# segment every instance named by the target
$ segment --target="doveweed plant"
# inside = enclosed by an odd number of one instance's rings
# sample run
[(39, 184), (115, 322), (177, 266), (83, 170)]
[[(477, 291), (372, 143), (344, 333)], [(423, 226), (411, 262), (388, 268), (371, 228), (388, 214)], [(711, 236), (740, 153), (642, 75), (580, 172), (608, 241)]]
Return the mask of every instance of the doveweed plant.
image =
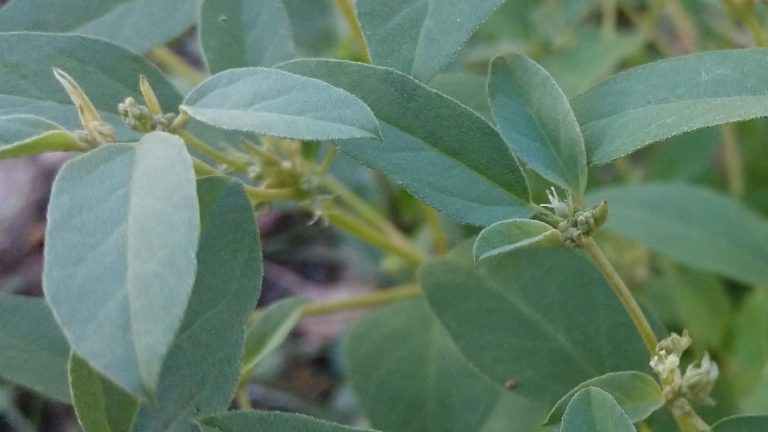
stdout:
[[(0, 297), (0, 376), (5, 382), (72, 405), (85, 432), (199, 431), (204, 432), (288, 431), (487, 432), (505, 431), (620, 432), (675, 431), (768, 432), (768, 182), (767, 167), (768, 63), (766, 5), (755, 1), (691, 1), (356, 0), (226, 0), (86, 1), (14, 0), (0, 10), (0, 158), (14, 158), (49, 152), (72, 152), (54, 182), (47, 215), (42, 299), (4, 292)], [(292, 297), (256, 309), (263, 273), (258, 217), (288, 207), (312, 214), (312, 227), (332, 226), (374, 249), (390, 286), (359, 297), (325, 303)], [(361, 408), (356, 420), (254, 409), (248, 386), (263, 360), (282, 343), (301, 318), (356, 309), (368, 310), (343, 336), (343, 371)], [(401, 193), (388, 207), (340, 178), (341, 162)], [(165, 44), (193, 26), (197, 32), (179, 40), (194, 47), (183, 57)], [(407, 207), (419, 209), (407, 225), (397, 216)], [(195, 68), (194, 51), (204, 60)]]

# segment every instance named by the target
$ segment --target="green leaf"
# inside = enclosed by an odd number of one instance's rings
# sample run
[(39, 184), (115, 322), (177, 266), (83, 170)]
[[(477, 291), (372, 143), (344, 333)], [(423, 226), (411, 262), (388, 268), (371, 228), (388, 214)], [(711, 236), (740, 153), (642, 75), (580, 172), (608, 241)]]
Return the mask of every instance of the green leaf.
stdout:
[(628, 58), (639, 51), (644, 45), (646, 41), (642, 35), (638, 34), (620, 32), (607, 37), (598, 29), (581, 29), (578, 34), (578, 38), (571, 44), (564, 46), (556, 52), (543, 58), (540, 63), (551, 74), (568, 97), (580, 94), (611, 74)]
[(382, 125), (383, 143), (379, 145), (361, 145), (342, 143), (340, 148), (351, 157), (392, 177), (415, 196), (460, 222), (483, 225), (514, 217), (528, 217), (532, 212), (523, 204), (530, 200), (526, 179), (518, 163), (495, 129), (478, 115), (451, 99), (392, 69), (350, 62), (327, 60), (299, 60), (280, 65), (282, 69), (319, 79), (346, 90), (362, 99), (372, 110)]
[(276, 412), (239, 411), (220, 414), (205, 418), (198, 421), (201, 432), (251, 432), (256, 430), (274, 432), (375, 432), (373, 430), (348, 427), (302, 415)]
[(131, 432), (139, 407), (139, 402), (130, 395), (91, 368), (86, 361), (73, 353), (70, 359), (69, 372), (73, 403), (79, 422), (85, 432)]
[(161, 132), (147, 134), (138, 144), (115, 144), (105, 146), (65, 164), (54, 183), (48, 214), (43, 281), (46, 297), (73, 350), (100, 373), (140, 398), (152, 399), (156, 393), (161, 367), (181, 322), (195, 278), (197, 245), (200, 223), (192, 162), (181, 139)]
[(245, 193), (242, 183), (235, 179), (220, 177), (207, 177), (197, 181), (201, 225), (201, 229), (197, 258), (197, 276), (179, 332), (168, 354), (160, 379), (155, 406), (144, 406), (140, 411), (135, 430), (143, 432), (189, 432), (194, 430), (191, 420), (200, 416), (227, 410), (239, 378), (245, 323), (260, 294), (263, 273), (258, 228), (253, 213), (252, 206)]
[(627, 415), (610, 395), (604, 391), (594, 387), (589, 387), (582, 390), (575, 395), (565, 410), (561, 432), (632, 432), (636, 431)]
[(301, 317), (302, 309), (308, 300), (302, 298), (292, 297), (277, 302), (269, 306), (246, 330), (245, 343), (242, 364), (242, 370), (252, 369), (269, 353), (282, 343)]
[(761, 377), (768, 368), (768, 291), (762, 287), (756, 287), (744, 297), (733, 319), (731, 335), (732, 341), (729, 368), (725, 370), (729, 373), (734, 391), (740, 395), (752, 394), (756, 389)]
[(289, 18), (283, 0), (203, 0), (200, 25), (200, 38), (209, 72), (215, 73), (234, 68), (250, 66), (270, 66), (294, 58), (294, 49)]
[(651, 143), (699, 128), (768, 116), (768, 98), (765, 91), (768, 86), (768, 49), (751, 49), (705, 52), (660, 61), (641, 66), (619, 74), (599, 84), (573, 100), (573, 106), (584, 135), (590, 164), (603, 164), (628, 154)]
[(480, 115), (485, 119), (491, 122), (493, 121), (487, 94), (487, 78), (484, 76), (465, 73), (446, 72), (436, 75), (433, 79), (429, 81), (428, 86), (437, 91), (455, 99), (468, 107)]
[(529, 248), (559, 246), (563, 244), (563, 238), (560, 232), (543, 222), (527, 219), (513, 219), (493, 224), (481, 231), (476, 240), (473, 251), (473, 257), (476, 262), (488, 258), (501, 255), (525, 248)]
[(386, 431), (409, 432), (477, 432), (538, 431), (543, 417), (548, 407), (532, 401), (488, 380), (465, 360), (423, 300), (413, 300), (392, 305), (370, 313), (353, 327), (347, 339), (345, 349), (351, 382), (362, 406), (373, 426)]
[[(139, 75), (144, 74), (152, 85), (164, 109), (168, 111), (176, 111), (181, 98), (171, 83), (150, 63), (142, 57), (125, 49), (104, 41), (83, 36), (28, 33), (0, 34), (0, 45), (4, 48), (0, 54), (0, 109), (3, 115), (23, 114), (37, 116), (58, 124), (67, 129), (82, 129), (76, 110), (64, 89), (54, 77), (51, 67), (58, 67), (73, 77), (85, 91), (104, 120), (117, 129), (119, 139), (135, 139), (136, 133), (127, 129), (117, 112), (116, 105), (131, 96), (140, 101)], [(48, 5), (41, 10), (48, 10)]]
[(379, 138), (381, 134), (377, 120), (366, 105), (353, 95), (318, 80), (274, 69), (260, 68), (244, 68), (226, 71), (213, 76), (192, 91), (185, 100), (182, 109), (196, 119), (220, 128), (244, 131), (265, 135), (304, 140), (336, 140), (356, 138)]
[(0, 293), (0, 375), (3, 379), (32, 389), (58, 401), (69, 402), (70, 396), (67, 375), (67, 365), (69, 354), (69, 346), (44, 300), (40, 298), (33, 298)]
[(768, 280), (768, 268), (764, 259), (768, 254), (768, 222), (735, 200), (700, 187), (672, 183), (614, 187), (592, 192), (592, 201), (607, 200), (609, 209), (608, 221), (604, 228), (642, 244), (652, 250), (694, 268), (719, 274), (749, 284), (758, 284)]
[(584, 257), (564, 249), (525, 249), (482, 262), (475, 269), (470, 258), (456, 254), (433, 262), (423, 267), (420, 276), (429, 304), (465, 357), (487, 376), (501, 384), (513, 380), (518, 383), (515, 393), (552, 406), (563, 395), (582, 382), (609, 372), (628, 370), (648, 370), (647, 353), (634, 326), (600, 274)]
[(768, 429), (768, 416), (734, 416), (722, 420), (715, 424), (712, 429), (712, 432), (763, 432)]
[(25, 115), (10, 116), (0, 117), (0, 159), (28, 156), (46, 152), (67, 151), (80, 151), (85, 150), (75, 135), (54, 123), (38, 117)]
[(490, 105), (502, 136), (508, 145), (514, 148), (523, 161), (546, 179), (578, 196), (582, 196), (586, 187), (587, 179), (586, 153), (579, 126), (567, 99), (558, 85), (546, 70), (521, 53), (493, 58), (488, 85)]
[(553, 425), (559, 423), (563, 417), (567, 407), (577, 393), (586, 388), (597, 388), (606, 392), (614, 399), (634, 424), (644, 420), (654, 412), (663, 406), (664, 402), (661, 389), (655, 379), (644, 373), (633, 371), (625, 371), (606, 374), (586, 381), (580, 384), (559, 400), (549, 414), (545, 423), (547, 425)]
[(97, 37), (122, 46), (136, 52), (143, 53), (178, 36), (195, 23), (198, 11), (198, 2), (187, 0), (70, 0), (64, 1), (34, 0), (15, 0), (0, 9), (0, 32), (29, 31), (52, 33), (75, 33)]
[(459, 0), (357, 0), (358, 14), (374, 64), (391, 67), (404, 72), (422, 81), (427, 81), (436, 74), (455, 57), (456, 53), (482, 22), (486, 20), (496, 8), (502, 4), (504, 0), (477, 0), (470, 2)]

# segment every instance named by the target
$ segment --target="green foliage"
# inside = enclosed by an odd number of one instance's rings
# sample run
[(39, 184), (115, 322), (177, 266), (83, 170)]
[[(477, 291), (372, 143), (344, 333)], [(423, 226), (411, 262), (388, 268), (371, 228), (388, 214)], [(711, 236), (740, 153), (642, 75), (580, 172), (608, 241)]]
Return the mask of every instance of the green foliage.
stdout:
[[(768, 79), (767, 48), (706, 50), (768, 44), (764, 6), (757, 2), (501, 0), (152, 0), (13, 0), (0, 9), (0, 160), (63, 151), (79, 152), (57, 174), (49, 204), (44, 243), (43, 300), (19, 296), (10, 250), (23, 243), (23, 256), (42, 243), (34, 232), (0, 240), (0, 386), (0, 425), (26, 431), (39, 408), (35, 397), (14, 398), (16, 385), (73, 406), (84, 432), (368, 431), (340, 424), (368, 425), (383, 432), (621, 431), (682, 431), (747, 432), (768, 430), (768, 225), (764, 181)], [(313, 223), (332, 225), (376, 249), (364, 254), (344, 237), (340, 249), (353, 265), (334, 272), (368, 286), (374, 277), (402, 286), (315, 304), (300, 296), (303, 283), (288, 283), (299, 295), (283, 299), (271, 292), (257, 310), (264, 270), (258, 222), (269, 226), (267, 259), (298, 261), (315, 254), (303, 234), (288, 242), (292, 249), (276, 255), (283, 218), (257, 216), (287, 210), (310, 213)], [(304, 317), (388, 305), (354, 322), (342, 347), (322, 350), (331, 380), (348, 378), (349, 385), (324, 385), (312, 398), (289, 394), (305, 387), (307, 374), (275, 366), (273, 353)], [(11, 176), (1, 193), (0, 230), (16, 230), (13, 198), (5, 205), (6, 191), (30, 181)], [(255, 411), (275, 395), (295, 413)]]
[(485, 225), (513, 216), (526, 217), (531, 213), (524, 205), (529, 199), (526, 179), (514, 156), (507, 149), (497, 131), (479, 116), (463, 106), (421, 84), (412, 78), (391, 69), (347, 62), (324, 60), (298, 60), (282, 65), (285, 70), (326, 81), (355, 95), (368, 104), (382, 125), (383, 144), (375, 145), (342, 144), (341, 149), (353, 158), (390, 176), (405, 186), (411, 193), (450, 216), (462, 222)]
[(459, 48), (482, 22), (501, 4), (504, 0), (476, 0), (470, 3), (460, 0), (395, 0), (384, 2), (373, 0), (358, 0), (358, 16), (365, 33), (373, 63), (398, 69), (422, 81), (427, 81), (440, 71), (455, 55)]
[(25, 115), (0, 117), (0, 159), (19, 157), (54, 151), (76, 151), (84, 149), (82, 144), (78, 141), (77, 137), (59, 125), (38, 117)]
[(68, 343), (58, 327), (47, 305), (40, 299), (31, 298), (0, 293), (0, 377), (33, 389), (56, 400), (70, 401), (67, 376), (67, 365), (69, 353)]
[(578, 124), (566, 97), (550, 75), (539, 65), (523, 55), (513, 54), (492, 60), (488, 86), (492, 111), (502, 135), (509, 146), (513, 148), (528, 166), (553, 183), (581, 197), (586, 187), (587, 179), (587, 165), (584, 144)]
[(144, 52), (177, 36), (192, 26), (197, 16), (199, 0), (72, 0), (51, 2), (47, 0), (14, 0), (0, 10), (0, 32), (30, 31), (41, 32), (84, 34), (106, 40), (136, 52)]
[(607, 393), (595, 387), (587, 387), (576, 394), (566, 408), (563, 418), (563, 424), (559, 431), (566, 432), (635, 432), (630, 419), (613, 398)]
[(257, 66), (268, 67), (294, 58), (294, 48), (289, 17), (283, 0), (261, 0), (257, 1), (239, 0), (203, 0), (200, 24), (201, 41), (209, 71), (215, 73), (238, 67)]
[(79, 421), (85, 432), (131, 432), (140, 405), (137, 400), (94, 370), (86, 361), (73, 353), (70, 358), (69, 367), (69, 376), (73, 402)]
[(605, 229), (641, 243), (651, 249), (692, 267), (726, 276), (739, 281), (758, 284), (768, 280), (768, 268), (763, 257), (768, 256), (768, 222), (737, 201), (704, 188), (681, 184), (668, 183), (614, 187), (593, 192), (592, 196), (607, 200), (610, 214)]
[(28, 33), (0, 33), (0, 43), (8, 53), (14, 53), (12, 57), (5, 54), (0, 61), (0, 109), (5, 113), (16, 115), (32, 115), (54, 122), (68, 129), (81, 128), (78, 115), (71, 101), (58, 82), (52, 78), (51, 67), (58, 67), (73, 77), (88, 94), (102, 118), (116, 128), (120, 139), (135, 139), (135, 134), (125, 128), (116, 110), (116, 105), (128, 97), (141, 98), (139, 91), (139, 75), (143, 74), (147, 76), (162, 103), (164, 109), (174, 110), (181, 98), (168, 80), (145, 59), (127, 50), (104, 41), (83, 36)]
[(546, 424), (557, 424), (562, 420), (563, 416), (574, 397), (583, 390), (589, 388), (596, 388), (608, 393), (626, 414), (634, 424), (644, 420), (655, 411), (663, 406), (663, 399), (660, 386), (653, 378), (646, 374), (633, 371), (611, 373), (585, 381), (572, 390), (558, 401), (547, 417)]
[(590, 164), (603, 164), (628, 154), (644, 146), (691, 130), (768, 115), (764, 90), (767, 78), (768, 51), (763, 49), (706, 52), (652, 63), (619, 74), (586, 91), (573, 101), (575, 111), (585, 137)]
[(243, 131), (272, 136), (306, 140), (338, 140), (356, 138), (378, 138), (381, 133), (376, 119), (367, 107), (357, 98), (342, 90), (317, 80), (299, 76), (279, 70), (260, 68), (242, 68), (219, 73), (200, 85), (185, 98), (182, 109), (196, 119), (220, 128)]
[(135, 145), (120, 144), (108, 146), (73, 160), (63, 168), (54, 185), (49, 210), (45, 249), (44, 285), (46, 297), (73, 350), (98, 371), (138, 397), (152, 400), (156, 394), (162, 365), (177, 332), (194, 282), (198, 236), (200, 224), (192, 163), (180, 139), (160, 132), (148, 135)]

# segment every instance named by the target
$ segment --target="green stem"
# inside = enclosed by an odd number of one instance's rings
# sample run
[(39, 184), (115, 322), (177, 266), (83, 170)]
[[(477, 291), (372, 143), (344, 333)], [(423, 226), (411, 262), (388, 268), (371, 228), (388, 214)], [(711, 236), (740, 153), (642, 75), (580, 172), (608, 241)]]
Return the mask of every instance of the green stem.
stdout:
[(330, 167), (338, 151), (337, 147), (332, 145), (327, 152), (318, 168), (318, 173), (321, 175), (325, 175)]
[(327, 216), (330, 223), (368, 243), (383, 250), (394, 254), (410, 262), (415, 265), (419, 265), (424, 262), (426, 258), (423, 252), (419, 250), (409, 242), (408, 243), (400, 241), (396, 238), (361, 220), (344, 212), (337, 211), (331, 213)]
[(249, 198), (256, 204), (267, 202), (282, 200), (287, 200), (293, 198), (295, 195), (295, 191), (290, 188), (269, 188), (257, 187), (246, 185), (245, 190)]
[(582, 247), (590, 256), (598, 269), (603, 275), (622, 304), (633, 322), (645, 345), (651, 356), (655, 355), (656, 351), (657, 339), (647, 319), (627, 286), (602, 251), (598, 244), (590, 237), (586, 237), (582, 243)]
[(605, 37), (613, 37), (616, 31), (617, 21), (617, 0), (601, 0), (601, 25), (604, 38)]
[(190, 65), (180, 56), (166, 46), (160, 46), (150, 50), (149, 57), (162, 69), (171, 72), (177, 75), (195, 85), (201, 83), (204, 79), (204, 75), (195, 68)]
[(320, 177), (322, 185), (331, 193), (368, 223), (386, 231), (390, 234), (399, 237), (404, 240), (404, 235), (396, 228), (392, 224), (388, 219), (384, 217), (381, 213), (336, 179), (328, 175), (324, 175)]
[(424, 204), (423, 207), (426, 221), (431, 233), (434, 247), (436, 253), (441, 256), (446, 254), (449, 249), (449, 244), (448, 239), (445, 233), (440, 215), (436, 210)]
[(366, 295), (361, 296), (354, 298), (329, 302), (310, 304), (304, 307), (302, 311), (302, 316), (307, 317), (324, 315), (342, 312), (357, 309), (369, 308), (383, 305), (412, 298), (421, 294), (421, 288), (415, 284), (410, 284), (399, 287), (375, 291)]
[(362, 28), (358, 19), (357, 18), (354, 7), (351, 0), (336, 0), (337, 7), (350, 28), (352, 32), (353, 37), (360, 48), (363, 57), (366, 63), (371, 63), (371, 59), (368, 47)]
[(736, 134), (736, 128), (734, 124), (727, 124), (722, 127), (722, 145), (724, 169), (727, 183), (729, 191), (733, 196), (740, 197), (745, 194), (745, 176), (743, 166), (743, 159), (740, 151)]
[(217, 175), (223, 175), (220, 171), (206, 163), (197, 158), (193, 158), (193, 165), (196, 175), (200, 177), (206, 176)]
[(238, 160), (223, 152), (212, 147), (184, 129), (174, 132), (180, 137), (191, 147), (203, 154), (220, 163), (227, 165), (233, 169), (242, 172), (246, 172), (248, 168), (248, 165)]

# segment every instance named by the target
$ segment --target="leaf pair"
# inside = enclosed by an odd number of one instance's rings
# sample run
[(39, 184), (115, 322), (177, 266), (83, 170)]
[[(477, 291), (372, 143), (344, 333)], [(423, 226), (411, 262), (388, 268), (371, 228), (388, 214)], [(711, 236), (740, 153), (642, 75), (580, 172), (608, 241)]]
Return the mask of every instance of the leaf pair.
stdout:
[(57, 178), (49, 210), (44, 279), (45, 295), (74, 352), (70, 365), (73, 400), (85, 430), (129, 430), (134, 423), (139, 430), (189, 430), (191, 419), (226, 409), (238, 381), (243, 342), (243, 326), (259, 295), (261, 276), (261, 264), (257, 230), (249, 201), (239, 181), (213, 177), (195, 181), (190, 157), (180, 139), (163, 133), (150, 133), (137, 144), (111, 144), (66, 163)]

